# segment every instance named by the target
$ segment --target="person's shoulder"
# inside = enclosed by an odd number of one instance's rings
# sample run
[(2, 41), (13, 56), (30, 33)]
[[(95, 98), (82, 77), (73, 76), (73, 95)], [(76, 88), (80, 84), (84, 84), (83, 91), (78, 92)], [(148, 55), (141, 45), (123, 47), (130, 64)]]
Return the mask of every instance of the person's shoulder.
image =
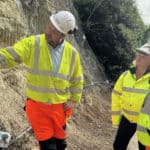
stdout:
[(122, 78), (124, 78), (129, 72), (129, 70), (125, 70), (127, 71), (122, 72), (120, 76)]
[(70, 42), (65, 40), (64, 43), (65, 44), (68, 46), (73, 47), (73, 43), (72, 45)]
[(74, 52), (78, 52), (74, 45), (67, 41), (64, 41), (65, 45), (69, 48), (73, 50)]
[(33, 38), (44, 37), (46, 35), (42, 34), (36, 34), (34, 35), (28, 35), (24, 38)]
[(26, 35), (22, 37), (19, 39), (22, 41), (27, 41), (32, 39), (36, 36), (34, 35)]

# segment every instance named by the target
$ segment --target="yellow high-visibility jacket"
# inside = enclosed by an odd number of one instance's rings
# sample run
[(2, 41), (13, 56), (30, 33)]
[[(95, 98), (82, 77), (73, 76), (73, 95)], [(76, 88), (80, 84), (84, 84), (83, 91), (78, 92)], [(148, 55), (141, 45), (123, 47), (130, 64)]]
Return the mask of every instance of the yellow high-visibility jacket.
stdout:
[(47, 44), (45, 34), (40, 34), (42, 35), (31, 36), (23, 39), (19, 41), (11, 47), (0, 49), (0, 64), (1, 68), (8, 68), (16, 65), (20, 63), (24, 64), (26, 69), (27, 87), (26, 94), (27, 92), (27, 97), (40, 102), (50, 103), (54, 104), (67, 102), (66, 101), (69, 99), (75, 102), (77, 102), (80, 100), (83, 88), (83, 77), (82, 68), (80, 62), (80, 57), (78, 51), (69, 43), (65, 41), (64, 43), (64, 47), (60, 65), (57, 73), (54, 72), (51, 55), (49, 48)]
[(112, 107), (111, 105), (112, 113), (112, 123), (113, 125), (117, 125), (120, 123), (120, 119), (121, 115), (122, 115), (132, 123), (137, 123), (137, 118), (145, 97), (148, 93), (150, 90), (150, 72), (148, 69), (146, 72), (140, 79), (136, 80), (135, 75), (136, 68), (134, 67), (131, 68), (131, 69), (127, 71), (122, 74), (121, 75), (117, 81), (112, 92)]
[(137, 133), (138, 141), (145, 146), (150, 146), (150, 93), (149, 93), (146, 98), (143, 105), (141, 110), (139, 114), (137, 125)]

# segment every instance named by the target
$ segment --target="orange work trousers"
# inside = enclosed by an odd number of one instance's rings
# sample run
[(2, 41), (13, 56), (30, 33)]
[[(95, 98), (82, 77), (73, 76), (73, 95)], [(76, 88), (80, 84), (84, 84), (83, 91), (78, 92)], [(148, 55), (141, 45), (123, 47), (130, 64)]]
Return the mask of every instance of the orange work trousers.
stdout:
[(148, 146), (146, 146), (146, 150), (150, 150), (150, 147)]
[(63, 128), (63, 127), (66, 123), (67, 118), (71, 116), (72, 112), (72, 110), (70, 109), (66, 111), (64, 111), (64, 109), (63, 104), (46, 104), (41, 102), (37, 102), (31, 99), (27, 99), (26, 104), (26, 113), (29, 121), (34, 132), (34, 134), (37, 140), (39, 141), (43, 141), (52, 138), (50, 137), (55, 137), (59, 139), (64, 139), (66, 138), (66, 134), (64, 129)]

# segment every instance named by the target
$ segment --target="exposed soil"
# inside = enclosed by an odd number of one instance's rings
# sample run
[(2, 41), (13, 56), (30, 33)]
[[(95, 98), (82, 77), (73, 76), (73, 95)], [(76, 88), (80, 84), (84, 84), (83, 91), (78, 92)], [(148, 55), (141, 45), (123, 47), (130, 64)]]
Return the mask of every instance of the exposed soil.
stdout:
[[(104, 90), (104, 88), (96, 86), (92, 86), (85, 89), (81, 103), (77, 107), (74, 111), (73, 117), (68, 120), (67, 128), (68, 136), (68, 149), (71, 150), (88, 150), (86, 149), (93, 150), (112, 150), (112, 144), (114, 132), (113, 128), (111, 127), (110, 112), (110, 102), (109, 97), (110, 97), (109, 93), (110, 89)], [(0, 126), (1, 130), (10, 132), (12, 136), (12, 139), (14, 139), (24, 131), (24, 129), (28, 128), (29, 126), (25, 113), (23, 109), (25, 102), (25, 93), (24, 95), (25, 85), (24, 70), (20, 67), (9, 70), (2, 70), (0, 77), (1, 81), (0, 88), (0, 99), (1, 103), (0, 108), (0, 121), (1, 119)], [(38, 145), (34, 137), (32, 132), (27, 132), (25, 135), (16, 141), (8, 148), (11, 150), (30, 150), (34, 149), (34, 150), (38, 149)]]

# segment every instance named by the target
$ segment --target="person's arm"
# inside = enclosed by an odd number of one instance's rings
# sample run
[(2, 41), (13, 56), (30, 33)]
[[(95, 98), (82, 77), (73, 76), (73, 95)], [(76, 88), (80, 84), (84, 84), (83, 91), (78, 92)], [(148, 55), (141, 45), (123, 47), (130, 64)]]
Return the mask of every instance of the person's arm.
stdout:
[(150, 115), (148, 115), (147, 118), (147, 130), (150, 136)]
[(25, 38), (19, 41), (12, 46), (11, 47), (1, 48), (0, 51), (0, 68), (9, 68), (17, 65), (22, 63), (26, 63), (26, 62), (28, 59), (30, 55), (31, 43), (33, 43), (32, 39), (33, 40), (34, 40), (33, 37), (28, 37), (30, 38)]
[(149, 134), (150, 136), (150, 91), (145, 98), (140, 112), (139, 115), (138, 120), (138, 124), (145, 127), (147, 130), (147, 131)]
[(81, 98), (83, 89), (83, 73), (81, 64), (80, 59), (79, 53), (77, 51), (76, 53), (74, 67), (72, 73), (70, 81), (70, 94), (71, 92), (70, 98), (64, 105), (64, 107), (65, 109), (74, 108), (77, 102), (79, 102)]
[[(140, 129), (138, 128), (142, 128), (140, 130), (143, 130), (144, 133), (145, 131), (146, 129), (146, 131), (149, 135), (150, 137), (150, 117), (149, 112), (140, 112), (138, 118), (137, 124), (138, 126), (137, 130), (138, 130)], [(144, 109), (141, 110), (146, 111)]]
[(122, 111), (121, 108), (121, 100), (123, 81), (124, 77), (126, 72), (122, 74), (117, 81), (115, 85), (113, 90), (112, 91), (111, 99), (112, 99), (111, 109), (112, 113), (112, 125), (116, 126), (120, 123), (121, 111)]

